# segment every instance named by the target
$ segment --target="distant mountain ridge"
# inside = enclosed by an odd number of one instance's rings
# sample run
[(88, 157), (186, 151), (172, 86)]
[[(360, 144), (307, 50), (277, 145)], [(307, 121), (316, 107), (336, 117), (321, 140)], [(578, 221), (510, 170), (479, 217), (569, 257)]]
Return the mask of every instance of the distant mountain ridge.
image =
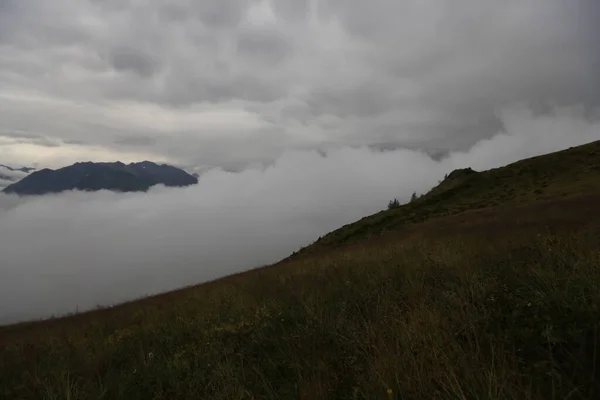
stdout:
[(90, 191), (107, 190), (123, 192), (145, 191), (154, 185), (161, 184), (171, 187), (179, 187), (192, 185), (197, 183), (198, 179), (181, 169), (165, 164), (159, 165), (149, 161), (126, 164), (120, 162), (79, 162), (72, 165), (55, 170), (46, 168), (32, 173), (19, 181), (9, 185), (2, 190), (5, 193), (12, 193), (22, 195), (38, 195), (73, 190)]
[(35, 168), (31, 167), (26, 167), (16, 168), (12, 167), (2, 164), (0, 164), (0, 167), (2, 167), (10, 171), (18, 171), (26, 173), (30, 173), (30, 172), (35, 170)]
[(22, 179), (27, 176), (30, 172), (35, 170), (35, 168), (29, 167), (25, 167), (17, 168), (9, 166), (4, 164), (0, 164), (0, 190), (9, 185)]

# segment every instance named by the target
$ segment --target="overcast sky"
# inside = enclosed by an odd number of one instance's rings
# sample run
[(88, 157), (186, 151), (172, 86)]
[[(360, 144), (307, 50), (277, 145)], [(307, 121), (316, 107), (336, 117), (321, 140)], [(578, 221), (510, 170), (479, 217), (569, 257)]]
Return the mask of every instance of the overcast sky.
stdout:
[(467, 148), (481, 138), (489, 138), (500, 126), (497, 111), (514, 102), (527, 102), (540, 112), (549, 104), (598, 106), (598, 29), (596, 0), (401, 0), (273, 0), (269, 1), (247, 0), (0, 0), (0, 163), (57, 167), (83, 160), (156, 160), (201, 170), (214, 167), (239, 170), (252, 163), (271, 163), (287, 149), (312, 149), (364, 145), (380, 148), (424, 148), (432, 151)]
[(182, 189), (153, 188), (149, 193), (66, 193), (26, 199), (0, 194), (0, 324), (114, 303), (199, 282), (279, 260), (331, 230), (384, 208), (394, 196), (406, 202), (414, 191), (424, 193), (455, 168), (471, 167), (481, 170), (600, 139), (600, 51), (597, 44), (600, 6), (596, 0), (320, 0), (245, 1), (241, 0), (79, 0), (0, 0), (0, 165), (58, 167), (78, 161), (161, 161), (203, 172), (198, 185)]

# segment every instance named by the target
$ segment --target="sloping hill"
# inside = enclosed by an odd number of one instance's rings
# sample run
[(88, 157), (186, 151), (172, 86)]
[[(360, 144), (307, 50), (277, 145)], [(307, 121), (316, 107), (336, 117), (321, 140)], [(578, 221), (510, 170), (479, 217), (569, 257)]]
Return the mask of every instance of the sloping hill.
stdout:
[(51, 320), (0, 327), (0, 398), (15, 399), (73, 398), (84, 399), (186, 399), (190, 398), (225, 399), (595, 399), (600, 398), (600, 195), (599, 142), (488, 171), (450, 174), (447, 180), (414, 203), (377, 214), (335, 231), (297, 256), (273, 265), (203, 284), (109, 308)]
[(97, 191), (103, 189), (122, 192), (145, 191), (154, 185), (161, 184), (168, 186), (186, 186), (196, 184), (198, 179), (184, 171), (175, 167), (167, 165), (158, 165), (148, 161), (137, 163), (131, 163), (127, 165), (120, 162), (108, 163), (80, 162), (57, 170), (45, 169), (32, 173), (21, 180), (6, 187), (2, 192), (23, 195), (40, 195), (48, 193), (56, 193), (68, 190)]
[(523, 160), (503, 167), (481, 172), (474, 171), (469, 168), (453, 171), (437, 186), (416, 201), (391, 210), (385, 210), (342, 227), (326, 235), (312, 245), (300, 250), (296, 255), (316, 252), (323, 248), (340, 246), (344, 244), (403, 228), (410, 224), (422, 222), (430, 219), (488, 207), (512, 207), (516, 205), (559, 198), (577, 196), (590, 193), (600, 193), (600, 140), (589, 144), (546, 155)]

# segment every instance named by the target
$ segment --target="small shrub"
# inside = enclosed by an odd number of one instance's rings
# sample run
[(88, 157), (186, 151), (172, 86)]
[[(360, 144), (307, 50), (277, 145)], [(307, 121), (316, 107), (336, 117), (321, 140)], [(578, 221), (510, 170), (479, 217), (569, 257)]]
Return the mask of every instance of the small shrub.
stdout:
[(390, 209), (394, 209), (400, 207), (400, 205), (399, 201), (395, 198), (389, 202), (388, 205), (388, 210)]

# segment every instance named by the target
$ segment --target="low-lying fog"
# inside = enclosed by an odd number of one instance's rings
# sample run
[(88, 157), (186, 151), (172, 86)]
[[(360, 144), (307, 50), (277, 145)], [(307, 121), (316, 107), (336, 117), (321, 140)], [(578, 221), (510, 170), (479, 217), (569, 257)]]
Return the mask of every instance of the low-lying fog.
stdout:
[(39, 318), (107, 305), (212, 279), (279, 260), (325, 233), (352, 221), (385, 208), (389, 200), (395, 197), (405, 203), (413, 192), (424, 193), (455, 168), (470, 167), (479, 170), (500, 166), (523, 158), (562, 149), (600, 139), (600, 122), (583, 118), (575, 109), (558, 110), (551, 116), (537, 116), (525, 110), (512, 109), (501, 116), (506, 128), (490, 140), (482, 140), (466, 152), (454, 152), (438, 162), (421, 152), (412, 150), (374, 151), (364, 148), (342, 148), (324, 155), (314, 152), (288, 152), (266, 169), (251, 169), (236, 173), (212, 170), (202, 175), (198, 185), (181, 189), (154, 188), (148, 193), (119, 194), (110, 192), (82, 193), (72, 192), (26, 199), (5, 195), (0, 196), (0, 324)]

